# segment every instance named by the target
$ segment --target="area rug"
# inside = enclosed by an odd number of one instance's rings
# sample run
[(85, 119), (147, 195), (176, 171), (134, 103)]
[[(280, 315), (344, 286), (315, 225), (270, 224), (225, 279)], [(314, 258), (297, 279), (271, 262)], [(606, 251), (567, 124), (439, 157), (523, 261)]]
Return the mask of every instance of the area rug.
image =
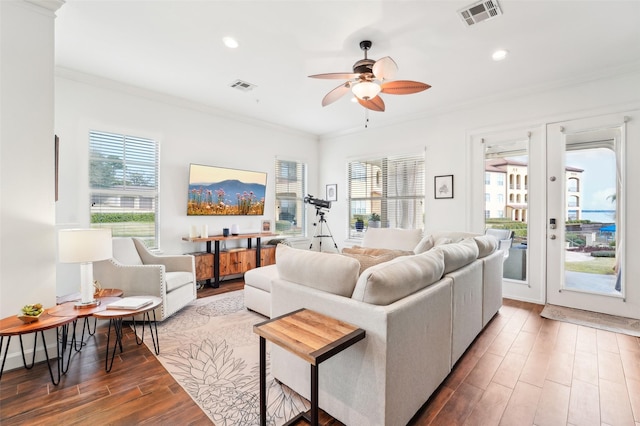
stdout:
[(546, 304), (540, 315), (546, 318), (590, 327), (640, 337), (640, 320), (587, 311), (554, 305)]
[[(246, 425), (259, 425), (259, 337), (253, 331), (253, 325), (268, 319), (248, 310), (244, 307), (243, 290), (209, 297), (198, 299), (170, 318), (158, 324), (160, 351), (159, 360), (169, 372), (217, 426)], [(267, 344), (267, 425), (281, 425), (298, 414), (309, 409), (309, 403), (293, 391), (277, 382), (270, 376), (269, 361), (269, 344)], [(145, 343), (153, 353), (151, 338), (146, 337)]]

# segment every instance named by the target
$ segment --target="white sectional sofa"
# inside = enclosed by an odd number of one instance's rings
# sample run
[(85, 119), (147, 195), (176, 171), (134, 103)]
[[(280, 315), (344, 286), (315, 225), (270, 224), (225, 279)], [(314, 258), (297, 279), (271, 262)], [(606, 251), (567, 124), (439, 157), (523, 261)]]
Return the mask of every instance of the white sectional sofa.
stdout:
[[(501, 306), (502, 270), (503, 254), (496, 250), (498, 243), (494, 237), (462, 233), (437, 233), (423, 237), (416, 231), (379, 228), (367, 231), (361, 251), (344, 255), (312, 252), (279, 245), (276, 252), (276, 264), (247, 272), (245, 290), (247, 307), (272, 317), (279, 316), (300, 308), (308, 308), (356, 325), (367, 331), (365, 339), (323, 363), (319, 369), (319, 403), (321, 408), (340, 421), (349, 425), (405, 425), (447, 376), (455, 363)], [(309, 364), (274, 345), (271, 350), (271, 367), (274, 377), (309, 399), (310, 382)], [(393, 253), (366, 249), (394, 249)]]

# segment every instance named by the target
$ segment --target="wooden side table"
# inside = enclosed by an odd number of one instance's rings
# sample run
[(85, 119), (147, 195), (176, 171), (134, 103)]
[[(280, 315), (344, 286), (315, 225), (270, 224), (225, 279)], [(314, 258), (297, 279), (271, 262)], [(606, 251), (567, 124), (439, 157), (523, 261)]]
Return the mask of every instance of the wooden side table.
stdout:
[(266, 398), (266, 339), (308, 362), (311, 367), (311, 408), (309, 417), (304, 412), (288, 422), (289, 425), (302, 418), (314, 426), (318, 425), (318, 370), (319, 364), (337, 354), (365, 337), (365, 330), (311, 310), (301, 309), (285, 315), (254, 325), (253, 331), (260, 336), (260, 426), (266, 426), (267, 403)]
[[(158, 355), (160, 350), (159, 343), (156, 320), (155, 309), (162, 304), (162, 298), (154, 296), (135, 296), (142, 298), (148, 298), (154, 301), (150, 304), (137, 309), (107, 309), (93, 313), (93, 316), (98, 319), (109, 320), (109, 327), (107, 336), (107, 340), (105, 362), (105, 371), (110, 372), (112, 368), (113, 362), (117, 348), (119, 347), (122, 354), (122, 323), (124, 318), (131, 317), (134, 325), (134, 332), (136, 335), (136, 343), (139, 345), (143, 343), (145, 323), (148, 323), (156, 355)], [(136, 327), (135, 315), (143, 314), (142, 329), (142, 336), (138, 338)], [(112, 325), (115, 333), (115, 340), (111, 357), (111, 361), (109, 364), (109, 345)], [(153, 312), (153, 322), (150, 317), (150, 312)], [(154, 327), (152, 329), (152, 322)]]
[[(59, 304), (48, 310), (49, 315), (65, 317), (66, 316), (75, 316), (83, 319), (83, 327), (79, 347), (76, 338), (76, 332), (77, 320), (73, 322), (73, 327), (70, 345), (74, 347), (76, 351), (80, 351), (85, 344), (84, 339), (85, 335), (85, 331), (91, 336), (95, 334), (97, 318), (94, 322), (93, 330), (90, 329), (89, 318), (93, 316), (96, 312), (104, 311), (109, 303), (117, 301), (120, 297), (116, 297), (98, 297), (99, 303), (98, 305), (87, 307), (77, 307), (75, 301), (70, 301)], [(118, 290), (120, 295), (122, 295), (122, 291)], [(71, 355), (71, 350), (69, 353), (69, 358)]]
[[(2, 349), (2, 342), (5, 336), (7, 340), (0, 370), (0, 377), (1, 379), (7, 355), (11, 338), (13, 336), (19, 336), (24, 368), (29, 369), (33, 367), (35, 359), (38, 332), (40, 333), (51, 378), (53, 385), (59, 385), (61, 374), (66, 372), (64, 365), (64, 351), (66, 347), (68, 328), (68, 324), (76, 320), (77, 317), (73, 315), (67, 316), (51, 316), (47, 309), (41, 315), (38, 321), (27, 324), (23, 323), (16, 315), (0, 320), (0, 352)], [(54, 376), (49, 357), (44, 331), (56, 328), (57, 365), (57, 377)], [(25, 358), (22, 335), (31, 333), (36, 333), (34, 341), (33, 356), (31, 362), (28, 366)]]

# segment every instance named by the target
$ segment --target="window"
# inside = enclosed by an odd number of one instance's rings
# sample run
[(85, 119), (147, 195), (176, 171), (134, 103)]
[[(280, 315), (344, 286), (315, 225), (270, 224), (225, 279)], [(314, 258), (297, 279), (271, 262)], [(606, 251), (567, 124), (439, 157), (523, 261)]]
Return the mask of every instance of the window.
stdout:
[(490, 193), (485, 193), (485, 202), (489, 202), (491, 201), (491, 197)]
[(306, 210), (304, 204), (304, 198), (306, 194), (306, 164), (296, 161), (291, 161), (276, 159), (275, 167), (276, 183), (276, 198), (275, 209), (276, 225), (275, 230), (279, 235), (294, 236), (305, 236), (306, 232)]
[(489, 172), (485, 172), (485, 185), (490, 185), (491, 183), (491, 174)]
[(91, 205), (90, 209), (91, 217), (90, 222), (92, 228), (111, 228), (113, 237), (141, 237), (150, 249), (158, 248), (158, 218), (159, 144), (154, 140), (97, 131), (89, 131), (89, 176)]
[(348, 164), (348, 183), (350, 238), (362, 238), (363, 234), (362, 227), (356, 227), (356, 220), (361, 219), (366, 224), (370, 215), (374, 213), (380, 215), (382, 227), (413, 229), (422, 229), (424, 224), (424, 209), (425, 185), (424, 154), (387, 157), (353, 161)]
[(504, 203), (504, 194), (497, 194), (497, 202), (500, 203)]
[(497, 185), (500, 186), (504, 186), (504, 174), (497, 174)]

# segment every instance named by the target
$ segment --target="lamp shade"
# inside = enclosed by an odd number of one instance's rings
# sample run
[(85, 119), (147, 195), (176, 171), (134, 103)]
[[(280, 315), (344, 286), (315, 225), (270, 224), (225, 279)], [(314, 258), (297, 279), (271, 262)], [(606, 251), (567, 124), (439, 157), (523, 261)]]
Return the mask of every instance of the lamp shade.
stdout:
[(375, 98), (381, 90), (379, 85), (373, 82), (363, 81), (352, 86), (352, 91), (355, 96), (363, 100), (369, 100)]
[(66, 229), (59, 231), (58, 240), (58, 251), (59, 261), (63, 263), (79, 263), (90, 262), (108, 259), (112, 257), (112, 252), (111, 229)]

